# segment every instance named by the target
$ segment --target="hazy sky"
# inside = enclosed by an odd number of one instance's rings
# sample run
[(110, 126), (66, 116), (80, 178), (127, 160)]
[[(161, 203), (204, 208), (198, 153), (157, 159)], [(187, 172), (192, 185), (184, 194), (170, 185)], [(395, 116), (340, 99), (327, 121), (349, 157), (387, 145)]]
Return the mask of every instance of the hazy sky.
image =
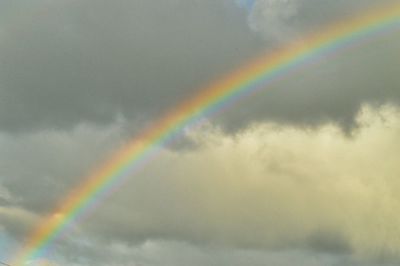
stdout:
[[(163, 148), (159, 157), (140, 173), (131, 176), (125, 184), (82, 222), (73, 224), (65, 236), (55, 242), (46, 257), (26, 265), (91, 266), (259, 266), (264, 265), (359, 266), (398, 265), (400, 261), (400, 116), (400, 29), (371, 39), (332, 57), (325, 57), (317, 64), (290, 75), (216, 116), (205, 119), (201, 127), (186, 132), (184, 138), (175, 145)], [(348, 19), (375, 7), (398, 1), (386, 0), (160, 0), (2, 0), (0, 4), (0, 261), (8, 262), (26, 237), (42, 217), (52, 212), (58, 201), (115, 151), (162, 114), (198, 91), (213, 80), (231, 72), (260, 55), (291, 42), (298, 41), (332, 23)]]

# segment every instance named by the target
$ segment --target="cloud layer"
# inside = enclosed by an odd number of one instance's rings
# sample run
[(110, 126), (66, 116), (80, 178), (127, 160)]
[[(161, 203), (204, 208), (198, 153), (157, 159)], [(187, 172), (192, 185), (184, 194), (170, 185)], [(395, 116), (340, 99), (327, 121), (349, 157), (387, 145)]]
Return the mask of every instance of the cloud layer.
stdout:
[[(400, 96), (398, 71), (400, 39), (397, 30), (370, 38), (332, 56), (322, 56), (317, 64), (301, 66), (278, 82), (267, 85), (257, 93), (213, 117), (205, 118), (202, 127), (185, 130), (184, 137), (169, 147), (165, 147), (147, 169), (135, 175), (83, 222), (73, 224), (71, 230), (53, 245), (47, 256), (28, 265), (139, 265), (143, 266), (250, 265), (276, 265), (355, 266), (398, 265), (400, 260), (399, 204)], [(198, 91), (211, 81), (243, 65), (252, 58), (295, 40), (299, 40), (333, 22), (344, 20), (373, 7), (395, 1), (344, 0), (332, 1), (308, 0), (192, 0), (139, 1), (123, 0), (116, 3), (105, 0), (70, 1), (23, 0), (19, 1), (0, 1), (0, 261), (7, 260), (41, 218), (50, 213), (61, 199), (82, 181), (89, 172), (105, 161), (112, 152), (123, 146), (145, 126), (154, 122), (156, 117)], [(53, 214), (57, 219), (64, 214)]]
[[(249, 59), (267, 51), (273, 51), (280, 39), (287, 41), (303, 37), (314, 30), (333, 21), (342, 20), (373, 6), (370, 1), (338, 1), (324, 2), (312, 0), (260, 0), (247, 4), (250, 9), (250, 26), (260, 31), (270, 32), (264, 41), (247, 27), (245, 11), (237, 7), (234, 1), (196, 1), (168, 0), (157, 3), (150, 1), (121, 1), (116, 5), (103, 0), (40, 2), (22, 1), (2, 4), (0, 55), (0, 131), (20, 133), (47, 128), (70, 129), (80, 123), (86, 122), (107, 125), (119, 116), (144, 124), (196, 92), (211, 81), (245, 64)], [(304, 68), (300, 75), (288, 75), (283, 82), (266, 88), (252, 103), (224, 114), (218, 122), (230, 129), (237, 129), (254, 121), (282, 121), (293, 123), (317, 124), (329, 120), (334, 120), (350, 127), (362, 102), (398, 101), (400, 91), (396, 89), (399, 79), (395, 70), (400, 60), (396, 53), (400, 41), (397, 34), (391, 34), (375, 39), (370, 43), (329, 59), (317, 68)]]
[[(69, 237), (60, 243), (61, 247), (76, 239), (99, 239), (99, 243), (113, 241), (135, 245), (144, 241), (155, 239), (177, 240), (204, 245), (265, 250), (288, 250), (297, 249), (345, 256), (349, 254), (361, 258), (397, 258), (400, 248), (398, 224), (400, 218), (398, 214), (399, 204), (397, 175), (399, 171), (400, 111), (394, 107), (375, 109), (366, 106), (358, 117), (359, 127), (349, 137), (331, 123), (316, 129), (287, 126), (271, 123), (255, 124), (234, 135), (227, 135), (212, 126), (205, 126), (202, 131), (188, 132), (188, 137), (197, 144), (197, 148), (183, 151), (164, 150), (159, 158), (147, 170), (133, 177), (83, 224), (75, 226)], [(68, 191), (72, 185), (68, 179), (69, 173), (52, 177), (53, 183), (36, 187), (36, 193), (19, 195), (19, 202), (27, 203), (2, 207), (0, 214), (6, 230), (12, 235), (23, 234), (34, 222), (31, 217), (51, 209), (50, 203), (43, 203), (52, 195), (51, 191), (66, 186)], [(58, 143), (75, 141), (82, 150), (87, 149), (87, 141), (78, 134), (58, 135)], [(46, 177), (37, 173), (34, 166), (26, 178), (36, 178), (35, 183), (45, 184)], [(71, 152), (70, 145), (56, 147), (60, 154)], [(43, 160), (48, 152), (35, 149), (37, 160)], [(17, 188), (10, 183), (8, 187), (12, 196), (16, 196)], [(92, 134), (93, 141), (103, 141), (105, 136)], [(24, 141), (27, 150), (37, 143)], [(50, 165), (57, 163), (57, 157), (48, 158)], [(29, 216), (22, 206), (30, 206)], [(111, 144), (122, 140), (110, 139)]]
[[(206, 83), (261, 51), (262, 42), (247, 30), (245, 18), (234, 5), (211, 0), (190, 2), (179, 0), (168, 0), (156, 3), (151, 1), (121, 1), (117, 4), (102, 0), (78, 1), (65, 0), (53, 2), (42, 0), (33, 3), (27, 2), (4, 4), (8, 13), (0, 27), (3, 36), (0, 45), (0, 98), (1, 102), (0, 117), (1, 131), (21, 131), (46, 127), (55, 128), (70, 128), (81, 122), (109, 123), (119, 114), (132, 118), (143, 119), (157, 114), (194, 93), (197, 87)], [(17, 16), (22, 11), (25, 16)]]
[[(349, 138), (343, 135), (339, 129), (333, 126), (324, 126), (316, 130), (279, 126), (275, 124), (259, 124), (249, 128), (232, 137), (218, 132), (194, 133), (200, 148), (182, 153), (167, 152), (144, 173), (131, 179), (124, 189), (112, 197), (87, 225), (88, 229), (120, 237), (127, 240), (149, 236), (156, 238), (176, 238), (199, 242), (208, 242), (243, 247), (285, 248), (302, 246), (331, 251), (381, 255), (397, 255), (400, 249), (398, 224), (400, 218), (396, 211), (399, 207), (397, 174), (399, 170), (399, 110), (392, 108), (383, 109), (376, 112), (366, 107), (359, 117), (360, 128)], [(105, 221), (104, 225), (93, 221)]]

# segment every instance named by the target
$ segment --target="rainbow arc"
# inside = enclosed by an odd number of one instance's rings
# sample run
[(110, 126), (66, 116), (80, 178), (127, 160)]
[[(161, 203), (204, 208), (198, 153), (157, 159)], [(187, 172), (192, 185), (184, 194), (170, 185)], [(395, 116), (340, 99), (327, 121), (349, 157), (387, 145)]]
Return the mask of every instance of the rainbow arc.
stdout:
[(119, 151), (114, 154), (106, 163), (102, 165), (83, 180), (81, 184), (68, 194), (50, 216), (44, 219), (26, 240), (22, 248), (15, 257), (13, 266), (22, 266), (26, 262), (44, 254), (48, 248), (68, 227), (72, 223), (82, 217), (102, 201), (130, 176), (143, 167), (150, 163), (157, 154), (159, 147), (165, 145), (169, 141), (179, 135), (183, 127), (193, 124), (201, 117), (209, 116), (230, 106), (240, 99), (267, 87), (275, 79), (289, 74), (296, 69), (304, 67), (309, 63), (321, 56), (333, 54), (338, 50), (343, 49), (350, 45), (378, 35), (386, 31), (390, 32), (400, 29), (400, 4), (395, 4), (378, 10), (374, 10), (347, 21), (336, 23), (318, 33), (307, 37), (301, 42), (292, 44), (260, 57), (199, 91), (199, 93), (188, 99), (162, 117), (151, 126), (145, 130)]

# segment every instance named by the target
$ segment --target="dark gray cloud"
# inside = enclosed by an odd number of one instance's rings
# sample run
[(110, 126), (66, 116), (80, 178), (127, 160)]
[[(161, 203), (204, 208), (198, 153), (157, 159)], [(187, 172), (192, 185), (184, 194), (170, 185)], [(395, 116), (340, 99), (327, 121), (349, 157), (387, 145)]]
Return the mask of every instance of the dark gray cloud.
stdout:
[[(38, 1), (28, 4), (22, 2), (8, 9), (11, 14), (10, 19), (2, 23), (2, 40), (0, 46), (0, 93), (1, 109), (0, 122), (2, 130), (10, 130), (55, 127), (70, 127), (82, 121), (111, 122), (119, 112), (128, 117), (143, 117), (154, 115), (193, 94), (197, 87), (205, 83), (255, 54), (262, 48), (262, 42), (247, 29), (244, 13), (237, 9), (233, 3), (221, 1), (181, 1), (171, 0), (158, 2), (148, 1), (117, 1), (119, 2), (97, 1)], [(19, 12), (24, 12), (24, 16), (17, 16)]]
[[(309, 65), (302, 65), (293, 73), (286, 75), (282, 81), (267, 85), (260, 93), (230, 110), (230, 114), (223, 115), (221, 120), (230, 129), (241, 128), (250, 121), (271, 120), (276, 120), (286, 123), (291, 123), (307, 125), (315, 125), (328, 120), (333, 120), (340, 124), (347, 130), (355, 126), (355, 117), (362, 104), (366, 102), (379, 105), (388, 102), (398, 104), (400, 99), (399, 80), (396, 66), (400, 64), (400, 58), (395, 54), (400, 42), (398, 32), (373, 36), (366, 40), (360, 41), (338, 53), (323, 56), (319, 63), (313, 63)], [(278, 46), (292, 42), (319, 31), (330, 24), (352, 18), (357, 15), (396, 2), (391, 0), (378, 1), (353, 0), (349, 1), (289, 0), (255, 0), (249, 12), (248, 22), (251, 29), (262, 36), (267, 43), (274, 43)]]
[(400, 37), (396, 34), (384, 36), (370, 41), (366, 44), (357, 45), (341, 52), (333, 57), (324, 55), (317, 64), (303, 65), (296, 69), (294, 73), (280, 81), (268, 85), (254, 96), (247, 99), (229, 111), (230, 115), (223, 115), (219, 117), (227, 126), (238, 129), (252, 121), (259, 121), (265, 119), (272, 119), (287, 123), (314, 125), (330, 120), (334, 120), (346, 128), (351, 128), (356, 124), (355, 117), (363, 103), (368, 103), (379, 105), (389, 102), (398, 105), (400, 98), (399, 86), (400, 82), (396, 67), (400, 62), (396, 50), (400, 45)]
[[(11, 132), (48, 128), (70, 128), (82, 122), (110, 123), (119, 115), (146, 123), (195, 92), (210, 81), (234, 69), (266, 49), (303, 36), (333, 21), (341, 20), (376, 5), (376, 1), (329, 1), (303, 0), (277, 1), (259, 0), (249, 6), (250, 17), (232, 1), (195, 1), (169, 0), (158, 3), (151, 1), (128, 1), (122, 0), (117, 3), (106, 1), (39, 1), (4, 2), (0, 27), (0, 130)], [(328, 60), (319, 66), (302, 71), (300, 75), (292, 75), (284, 82), (271, 86), (245, 104), (237, 105), (236, 110), (225, 113), (220, 121), (230, 128), (238, 128), (252, 121), (270, 119), (300, 123), (318, 123), (323, 120), (334, 119), (349, 127), (361, 103), (369, 101), (375, 102), (398, 101), (399, 93), (397, 86), (399, 82), (395, 66), (399, 64), (396, 47), (400, 41), (395, 33), (388, 38), (382, 37), (372, 43)], [(251, 32), (246, 20), (260, 29), (261, 34)], [(281, 36), (269, 35), (269, 31), (278, 32)]]
[[(294, 265), (340, 265), (357, 266), (396, 265), (400, 248), (397, 211), (399, 199), (397, 191), (398, 155), (398, 105), (400, 97), (398, 70), (400, 39), (398, 34), (393, 32), (369, 40), (331, 57), (323, 56), (318, 64), (302, 67), (282, 80), (268, 85), (258, 93), (205, 123), (199, 132), (188, 129), (186, 136), (193, 149), (163, 149), (161, 156), (151, 167), (134, 176), (83, 223), (75, 224), (69, 234), (54, 244), (51, 255), (62, 265), (138, 265), (147, 266), (170, 265)], [(102, 0), (72, 1), (0, 1), (0, 250), (0, 259), (7, 256), (41, 217), (53, 210), (54, 206), (94, 168), (106, 159), (112, 151), (123, 145), (143, 126), (214, 79), (226, 73), (266, 50), (272, 50), (328, 24), (378, 5), (376, 1), (259, 0), (255, 1), (220, 0), (110, 1)], [(344, 137), (331, 121), (347, 128), (358, 125), (351, 138)], [(372, 107), (388, 103), (392, 106), (381, 109)], [(3, 238), (13, 244), (5, 245)], [(239, 2), (247, 8), (237, 7)]]

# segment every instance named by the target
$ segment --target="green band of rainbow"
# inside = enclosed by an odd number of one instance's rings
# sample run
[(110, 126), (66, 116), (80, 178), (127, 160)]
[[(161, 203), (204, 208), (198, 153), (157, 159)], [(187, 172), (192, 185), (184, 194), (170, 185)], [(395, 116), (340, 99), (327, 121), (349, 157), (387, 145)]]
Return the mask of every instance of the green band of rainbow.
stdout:
[(123, 180), (148, 162), (157, 151), (157, 147), (164, 144), (180, 132), (183, 127), (192, 123), (198, 118), (205, 115), (209, 115), (236, 100), (260, 88), (264, 88), (270, 80), (279, 76), (286, 75), (290, 71), (300, 67), (322, 54), (328, 54), (344, 47), (349, 43), (361, 41), (366, 37), (370, 37), (386, 30), (400, 29), (400, 4), (395, 4), (388, 7), (373, 11), (351, 20), (337, 23), (317, 34), (310, 36), (304, 40), (263, 56), (203, 89), (198, 94), (184, 102), (159, 120), (151, 127), (144, 131), (87, 178), (64, 199), (52, 215), (44, 219), (27, 239), (23, 247), (14, 260), (13, 266), (22, 265), (27, 261), (38, 256), (75, 220), (101, 201), (104, 195), (111, 193)]

